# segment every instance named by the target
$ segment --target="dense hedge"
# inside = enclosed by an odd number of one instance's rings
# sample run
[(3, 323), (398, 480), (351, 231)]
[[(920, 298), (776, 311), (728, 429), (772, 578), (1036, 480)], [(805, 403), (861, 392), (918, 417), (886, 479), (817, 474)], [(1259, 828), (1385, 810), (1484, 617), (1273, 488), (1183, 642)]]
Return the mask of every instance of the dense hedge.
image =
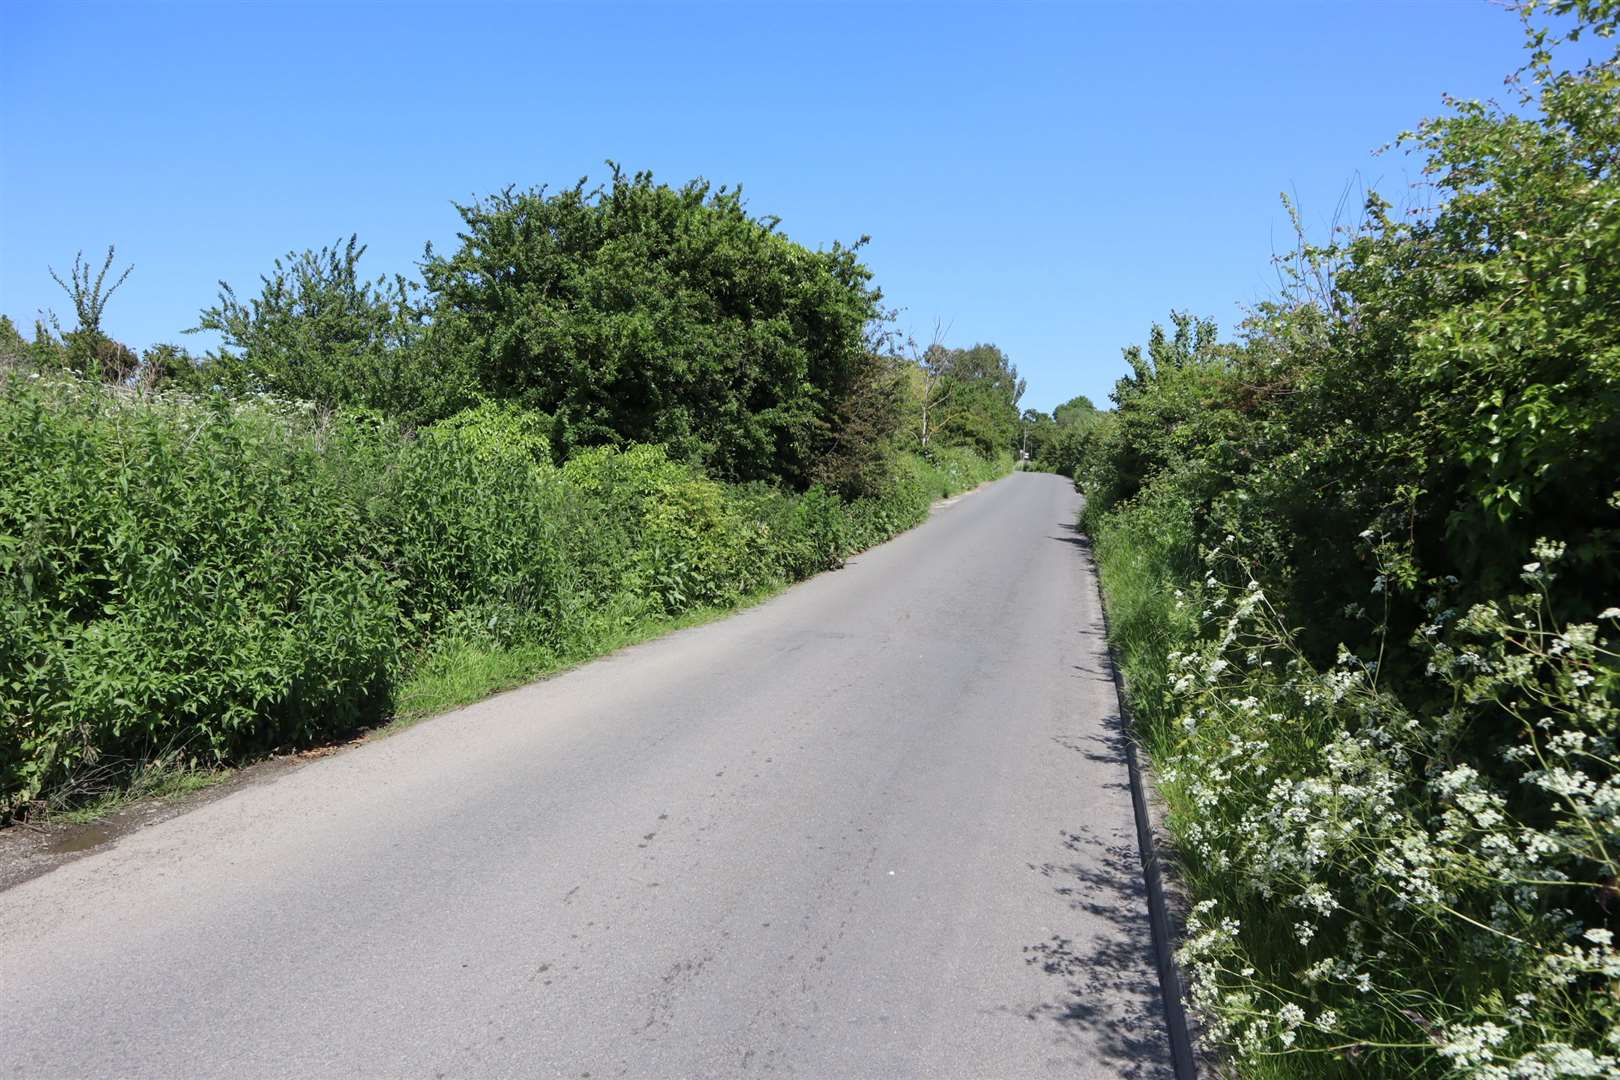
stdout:
[(665, 445), (673, 459), (696, 463), (727, 479), (771, 479), (806, 487), (819, 475), (830, 432), (852, 397), (872, 388), (862, 377), (871, 360), (866, 331), (883, 314), (870, 271), (858, 261), (858, 244), (814, 251), (786, 238), (775, 219), (752, 216), (739, 189), (714, 188), (701, 179), (675, 188), (613, 166), (610, 182), (591, 190), (583, 182), (562, 191), (508, 189), (458, 209), (462, 219), (459, 248), (445, 257), (430, 252), (421, 266), (438, 328), (453, 341), (486, 392), (547, 414), (561, 448), (638, 443)]
[[(367, 280), (358, 268), (365, 249), (358, 239), (278, 259), (254, 297), (223, 284), (217, 303), (200, 313), (198, 328), (220, 333), (224, 347), (200, 365), (165, 362), (162, 378), (196, 388), (261, 391), (322, 406), (370, 408), (418, 426), (442, 420), (484, 396), (541, 413), (559, 457), (593, 445), (663, 444), (671, 457), (728, 480), (768, 480), (802, 489), (821, 481), (850, 496), (868, 495), (867, 456), (887, 449), (900, 424), (900, 369), (889, 353), (888, 316), (856, 243), (815, 250), (789, 240), (774, 217), (754, 215), (736, 188), (715, 188), (701, 179), (675, 187), (614, 167), (605, 185), (503, 190), (458, 208), (461, 228), (454, 251), (424, 253), (422, 285), (400, 277)], [(135, 370), (136, 365), (84, 360), (75, 369)], [(94, 278), (74, 294), (99, 305)], [(980, 393), (983, 372), (974, 372), (963, 391)], [(978, 409), (1013, 409), (990, 394)]]
[(933, 463), (902, 454), (883, 496), (847, 503), (820, 488), (796, 495), (768, 486), (719, 484), (649, 446), (586, 451), (557, 468), (533, 416), (499, 404), (479, 406), (414, 435), (369, 414), (317, 416), (306, 407), (219, 398), (142, 398), (92, 383), (7, 369), (0, 375), (0, 589), (0, 817), (91, 776), (107, 783), (152, 759), (233, 763), (270, 749), (340, 737), (388, 716), (400, 684), (431, 650), (453, 642), (544, 647), (563, 657), (589, 652), (607, 629), (740, 599), (840, 564), (846, 555), (921, 521), (931, 500), (1005, 471), (962, 451), (946, 451)]
[[(1620, 859), (1620, 529), (1620, 184), (1611, 163), (1620, 139), (1620, 64), (1612, 52), (1572, 72), (1554, 69), (1550, 37), (1535, 37), (1518, 111), (1466, 103), (1413, 135), (1434, 187), (1434, 211), (1397, 219), (1373, 196), (1360, 232), (1328, 247), (1305, 246), (1292, 264), (1294, 288), (1253, 314), (1236, 342), (1220, 343), (1213, 326), (1182, 315), (1152, 338), (1114, 394), (1116, 409), (1086, 436), (1079, 475), (1141, 735), (1159, 769), (1195, 905), (1182, 953), (1205, 1029), (1243, 1076), (1620, 1077), (1620, 905), (1615, 902)], [(1604, 36), (1620, 23), (1620, 4), (1562, 5)]]

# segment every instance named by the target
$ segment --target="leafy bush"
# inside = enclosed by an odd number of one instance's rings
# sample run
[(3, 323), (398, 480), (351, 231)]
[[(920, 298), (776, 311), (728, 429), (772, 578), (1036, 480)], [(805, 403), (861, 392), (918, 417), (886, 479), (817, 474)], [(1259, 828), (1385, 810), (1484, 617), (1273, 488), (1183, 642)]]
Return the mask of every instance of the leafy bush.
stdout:
[(727, 606), (771, 581), (773, 568), (763, 552), (765, 537), (758, 523), (741, 514), (725, 486), (696, 474), (690, 467), (669, 460), (662, 446), (637, 446), (623, 452), (607, 447), (582, 452), (564, 465), (563, 474), (572, 485), (596, 498), (617, 546), (631, 555), (608, 565), (622, 574), (619, 587), (645, 593), (662, 611), (671, 613), (699, 605)]
[(424, 439), (453, 438), (482, 461), (500, 460), (530, 466), (550, 465), (552, 458), (551, 444), (547, 433), (548, 423), (543, 415), (521, 409), (508, 402), (486, 401), (455, 414), (423, 430)]
[(422, 268), (435, 304), (435, 323), (447, 328), (476, 369), (483, 390), (554, 417), (556, 443), (563, 451), (600, 444), (663, 443), (675, 459), (700, 464), (725, 479), (773, 479), (808, 487), (839, 419), (853, 410), (892, 432), (883, 410), (854, 409), (849, 399), (864, 392), (883, 394), (870, 378), (867, 326), (882, 315), (869, 273), (850, 246), (812, 252), (778, 233), (775, 220), (751, 217), (738, 190), (714, 189), (701, 180), (676, 188), (654, 183), (650, 173), (627, 174), (615, 167), (609, 184), (597, 189), (506, 191), (459, 209), (465, 225), (461, 246), (453, 255), (428, 257)]
[(537, 464), (521, 447), (511, 454), (490, 454), (488, 445), (451, 427), (419, 439), (403, 439), (387, 425), (381, 430), (382, 456), (356, 470), (366, 523), (359, 539), (402, 584), (401, 609), (419, 631), (433, 634), (462, 609), (475, 606), (485, 620), (505, 621), (539, 619), (543, 625), (558, 621), (568, 574), (557, 535), (561, 497), (549, 466)]
[(399, 585), (376, 560), (353, 548), (354, 506), (338, 494), (345, 481), (317, 440), (256, 409), (151, 407), (70, 383), (51, 386), (10, 373), (0, 394), (0, 451), (12, 467), (0, 472), (0, 578), (6, 629), (0, 665), (0, 811), (97, 768), (114, 774), (134, 762), (174, 752), (217, 759), (342, 733), (385, 714), (398, 655)]
[[(1238, 342), (1219, 343), (1212, 325), (1180, 315), (1154, 335), (1114, 394), (1117, 409), (1086, 440), (1078, 474), (1141, 735), (1160, 770), (1197, 908), (1185, 947), (1195, 1004), (1244, 1075), (1619, 1076), (1614, 850), (1620, 842), (1615, 746), (1620, 663), (1611, 640), (1620, 588), (1620, 500), (1612, 463), (1620, 459), (1619, 183), (1611, 159), (1620, 139), (1620, 60), (1610, 54), (1571, 72), (1552, 67), (1553, 38), (1534, 28), (1520, 111), (1466, 103), (1412, 135), (1436, 190), (1435, 209), (1396, 221), (1375, 195), (1359, 232), (1326, 246), (1304, 245), (1287, 267), (1293, 286), (1244, 322)], [(1620, 6), (1605, 1), (1551, 6), (1606, 38), (1620, 20)]]
[(653, 445), (594, 449), (554, 467), (544, 417), (488, 402), (413, 433), (368, 411), (322, 415), (310, 406), (223, 397), (143, 396), (66, 376), (0, 367), (0, 451), (13, 466), (0, 476), (0, 818), (66, 790), (114, 784), (154, 760), (211, 764), (340, 737), (388, 716), (402, 684), (463, 650), (517, 650), (527, 656), (582, 657), (614, 643), (636, 626), (704, 608), (719, 608), (842, 563), (846, 555), (921, 521), (931, 500), (1006, 471), (960, 451), (944, 452), (938, 466), (906, 458), (882, 496), (847, 501), (821, 487), (800, 496), (761, 484), (737, 487), (712, 480)]
[(429, 321), (427, 307), (415, 297), (421, 287), (399, 275), (369, 281), (360, 276), (358, 264), (366, 249), (352, 235), (346, 244), (286, 255), (263, 277), (261, 294), (243, 303), (229, 284), (221, 282), (218, 303), (201, 312), (196, 330), (220, 332), (226, 346), (206, 363), (206, 380), (235, 391), (253, 391), (312, 402), (321, 407), (362, 406), (413, 423), (430, 423), (470, 403), (475, 380), (460, 354), (448, 349), (442, 329)]

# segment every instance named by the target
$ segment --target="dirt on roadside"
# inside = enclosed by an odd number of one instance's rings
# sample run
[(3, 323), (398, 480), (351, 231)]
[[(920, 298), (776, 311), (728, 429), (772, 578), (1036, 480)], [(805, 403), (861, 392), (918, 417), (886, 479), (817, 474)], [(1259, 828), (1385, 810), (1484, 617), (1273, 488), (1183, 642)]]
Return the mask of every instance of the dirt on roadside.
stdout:
[(92, 821), (79, 823), (46, 820), (34, 822), (26, 821), (0, 829), (0, 893), (40, 876), (92, 852), (97, 851), (146, 826), (171, 818), (248, 787), (268, 782), (331, 750), (277, 756), (239, 769), (219, 783), (187, 793), (139, 799)]

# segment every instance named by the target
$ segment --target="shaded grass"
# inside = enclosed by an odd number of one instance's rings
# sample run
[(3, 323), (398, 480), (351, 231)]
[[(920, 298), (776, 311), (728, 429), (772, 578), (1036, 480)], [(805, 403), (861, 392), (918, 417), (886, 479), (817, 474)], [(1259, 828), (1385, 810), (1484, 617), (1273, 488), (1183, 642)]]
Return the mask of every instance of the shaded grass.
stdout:
[(45, 822), (72, 825), (89, 824), (125, 809), (136, 803), (178, 797), (215, 786), (229, 779), (237, 771), (229, 768), (204, 769), (173, 764), (164, 759), (141, 766), (123, 780), (100, 791), (82, 786), (72, 791), (62, 793), (48, 805), (41, 817)]
[(477, 642), (453, 641), (434, 648), (400, 689), (394, 718), (371, 734), (385, 737), (452, 709), (476, 703), (494, 694), (554, 676), (617, 651), (683, 629), (714, 622), (736, 612), (757, 605), (787, 589), (787, 582), (752, 592), (733, 605), (700, 607), (675, 615), (648, 616), (615, 629), (601, 629), (583, 644), (561, 652), (545, 646), (528, 644), (506, 647)]
[(1146, 503), (1106, 514), (1084, 514), (1079, 526), (1090, 534), (1108, 621), (1109, 635), (1125, 682), (1134, 721), (1134, 733), (1159, 768), (1174, 736), (1170, 723), (1169, 680), (1171, 651), (1196, 639), (1199, 630), (1195, 611), (1176, 605), (1177, 588), (1186, 581), (1193, 556), (1186, 518), (1176, 518), (1177, 507)]

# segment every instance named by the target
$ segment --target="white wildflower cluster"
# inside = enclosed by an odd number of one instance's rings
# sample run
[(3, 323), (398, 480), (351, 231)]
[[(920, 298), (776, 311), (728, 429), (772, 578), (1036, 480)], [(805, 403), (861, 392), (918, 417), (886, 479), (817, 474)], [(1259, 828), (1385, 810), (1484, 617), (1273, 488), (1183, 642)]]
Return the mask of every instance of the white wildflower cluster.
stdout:
[(1506, 1042), (1512, 1029), (1487, 1021), (1479, 1024), (1461, 1026), (1448, 1030), (1437, 1050), (1442, 1057), (1451, 1059), (1456, 1067), (1462, 1070), (1470, 1070), (1491, 1061), (1495, 1055), (1495, 1049)]
[(1496, 1053), (1494, 1044), (1478, 1045), (1502, 1029), (1489, 1023), (1477, 1025), (1477, 1029), (1488, 1029), (1483, 1035), (1470, 1030), (1454, 1042), (1447, 1042), (1441, 1049), (1441, 1054), (1453, 1058), (1458, 1073), (1484, 1080), (1556, 1080), (1560, 1078), (1602, 1078), (1610, 1080), (1620, 1076), (1620, 1060), (1614, 1054), (1557, 1041), (1540, 1044), (1528, 1053), (1512, 1056)]
[[(1160, 769), (1192, 874), (1221, 882), (1193, 911), (1180, 955), (1189, 976), (1189, 995), (1210, 1037), (1244, 1056), (1331, 1048), (1439, 1065), (1457, 1075), (1494, 1080), (1620, 1076), (1620, 949), (1620, 760), (1615, 752), (1620, 723), (1620, 660), (1603, 635), (1620, 608), (1607, 609), (1593, 622), (1558, 627), (1540, 606), (1436, 610), (1415, 639), (1432, 649), (1430, 669), (1457, 704), (1441, 714), (1418, 714), (1378, 689), (1375, 666), (1342, 651), (1335, 666), (1320, 672), (1305, 661), (1255, 585), (1222, 597), (1211, 573), (1204, 591), (1209, 639), (1171, 657), (1170, 687), (1180, 738)], [(1541, 540), (1532, 551), (1535, 575), (1546, 576), (1564, 555), (1561, 544)], [(1269, 914), (1249, 928), (1231, 914), (1232, 904)], [(1494, 755), (1478, 731), (1503, 731)], [(1491, 978), (1456, 980), (1462, 968)]]

